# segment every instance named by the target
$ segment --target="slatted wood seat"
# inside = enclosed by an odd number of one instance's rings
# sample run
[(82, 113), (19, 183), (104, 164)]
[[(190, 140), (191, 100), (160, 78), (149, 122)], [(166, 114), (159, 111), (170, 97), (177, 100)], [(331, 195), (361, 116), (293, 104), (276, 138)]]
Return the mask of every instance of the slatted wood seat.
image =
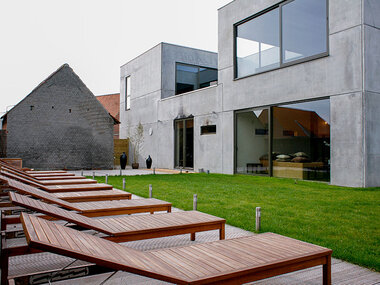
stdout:
[(26, 177), (35, 178), (34, 175), (38, 175), (35, 177), (51, 176), (55, 176), (60, 177), (65, 176), (63, 177), (70, 176), (74, 176), (75, 178), (75, 174), (69, 173), (65, 171), (26, 171), (13, 166), (6, 163), (4, 163), (0, 161), (0, 168), (6, 170), (10, 171), (13, 173), (15, 173), (26, 176)]
[(35, 179), (40, 181), (40, 180), (44, 181), (53, 180), (78, 180), (86, 179), (85, 177), (81, 176), (58, 176), (54, 175), (56, 176), (33, 176)]
[[(224, 239), (225, 233), (225, 221), (224, 219), (196, 211), (188, 211), (150, 215), (124, 216), (120, 217), (97, 219), (90, 218), (81, 215), (75, 212), (71, 212), (53, 205), (49, 204), (15, 193), (9, 193), (11, 201), (15, 204), (26, 208), (58, 219), (67, 221), (88, 229), (95, 230), (108, 235), (107, 239), (119, 242), (175, 235), (189, 233), (194, 234), (196, 232), (211, 230), (220, 230), (220, 239)], [(196, 237), (193, 235), (192, 239)]]
[[(62, 173), (31, 173), (25, 172), (29, 175), (35, 178), (48, 177), (56, 176), (63, 177), (69, 176), (70, 177), (76, 177), (75, 174), (71, 173), (66, 173), (68, 172)], [(81, 177), (83, 176), (78, 176)]]
[(323, 265), (323, 284), (331, 284), (331, 250), (318, 246), (271, 233), (262, 234), (239, 238), (181, 247), (163, 249), (146, 252), (142, 252), (113, 242), (65, 227), (61, 226), (49, 221), (23, 213), (22, 221), (29, 246), (38, 249), (48, 251), (94, 263), (114, 269), (126, 271), (177, 284), (240, 284), (270, 277), (319, 265)]
[(21, 182), (38, 188), (51, 193), (64, 192), (72, 192), (85, 191), (108, 190), (112, 190), (113, 187), (110, 185), (102, 183), (92, 184), (87, 184), (65, 185), (44, 185), (40, 183), (38, 182), (40, 181), (33, 181), (29, 179), (23, 177), (6, 171), (0, 171), (0, 174), (4, 176)]
[(34, 197), (48, 202), (53, 203), (70, 210), (78, 211), (83, 215), (91, 217), (102, 216), (129, 214), (147, 212), (154, 213), (152, 212), (164, 211), (171, 212), (171, 203), (170, 203), (156, 199), (146, 199), (124, 200), (101, 201), (91, 202), (72, 203), (60, 199), (51, 194), (15, 180), (0, 175), (0, 180), (5, 181), (9, 188), (13, 189), (22, 194), (26, 195), (30, 195)]
[(35, 183), (38, 183), (46, 186), (53, 185), (59, 185), (80, 184), (88, 184), (97, 183), (97, 181), (96, 180), (83, 178), (77, 179), (65, 179), (67, 178), (62, 179), (59, 177), (54, 177), (54, 179), (53, 180), (49, 178), (45, 180), (46, 179), (37, 179), (31, 176), (24, 173), (22, 173), (6, 167), (2, 167), (2, 172), (3, 174), (7, 172), (25, 179), (27, 179)]
[(116, 189), (115, 189), (110, 190), (87, 191), (73, 192), (65, 192), (53, 193), (51, 194), (60, 199), (71, 202), (85, 202), (94, 201), (115, 200), (121, 200), (126, 199), (130, 200), (132, 196), (132, 194), (125, 191), (120, 190)]
[(30, 171), (25, 171), (25, 173), (30, 174), (63, 174), (67, 173), (66, 171), (56, 170), (43, 171), (39, 171), (29, 170)]

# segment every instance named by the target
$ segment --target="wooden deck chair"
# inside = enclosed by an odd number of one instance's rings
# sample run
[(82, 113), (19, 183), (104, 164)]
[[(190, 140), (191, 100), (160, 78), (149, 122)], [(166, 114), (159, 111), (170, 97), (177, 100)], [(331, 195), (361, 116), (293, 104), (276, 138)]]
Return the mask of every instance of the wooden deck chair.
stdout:
[(0, 175), (0, 180), (6, 182), (8, 187), (24, 195), (29, 195), (34, 197), (60, 206), (66, 209), (77, 211), (81, 214), (89, 217), (106, 216), (138, 213), (149, 212), (151, 213), (161, 211), (171, 212), (171, 203), (152, 198), (150, 199), (117, 200), (108, 201), (86, 202), (81, 202), (71, 203), (58, 198), (51, 194), (15, 180)]
[[(180, 212), (151, 215), (139, 215), (97, 219), (87, 217), (74, 212), (63, 209), (56, 206), (15, 193), (9, 193), (11, 201), (16, 205), (35, 211), (60, 220), (64, 220), (75, 224), (87, 229), (95, 230), (108, 235), (107, 239), (117, 242), (123, 242), (140, 239), (144, 239), (190, 233), (192, 234), (196, 232), (212, 230), (219, 230), (220, 239), (224, 239), (225, 219), (217, 217), (197, 211), (184, 211)], [(195, 235), (192, 235), (191, 239), (195, 240)]]
[(21, 172), (2, 166), (2, 168), (1, 172), (3, 173), (8, 172), (21, 178), (27, 179), (35, 183), (38, 183), (46, 186), (53, 185), (60, 185), (81, 184), (90, 184), (97, 183), (97, 181), (92, 179), (88, 179), (84, 177), (77, 179), (75, 179), (64, 177), (63, 178), (54, 176), (47, 179), (37, 179), (31, 176)]
[(5, 171), (0, 170), (0, 174), (4, 176), (21, 182), (35, 187), (51, 193), (64, 192), (69, 192), (88, 191), (107, 190), (111, 190), (114, 188), (110, 185), (102, 183), (90, 184), (55, 185), (44, 185), (38, 182), (39, 181), (35, 182), (31, 180), (15, 174)]
[(86, 261), (117, 270), (125, 271), (153, 278), (178, 284), (241, 284), (316, 266), (323, 265), (323, 285), (331, 284), (331, 250), (318, 246), (272, 233), (267, 233), (232, 239), (172, 248), (160, 249), (142, 252), (117, 243), (84, 233), (22, 212), (21, 218), (29, 247), (51, 252)]
[[(65, 210), (56, 206), (39, 201), (16, 193), (10, 192), (10, 199), (14, 204), (42, 214), (46, 214), (48, 220), (51, 217), (73, 223), (83, 228), (97, 231), (104, 234), (103, 238), (117, 242), (121, 242), (171, 236), (182, 234), (190, 234), (191, 240), (195, 240), (195, 236), (196, 232), (215, 230), (219, 230), (219, 238), (224, 240), (225, 234), (225, 220), (221, 218), (196, 211), (184, 211), (180, 212), (151, 215), (143, 215), (125, 216), (110, 218), (95, 219), (80, 215), (75, 212)], [(9, 244), (5, 241), (3, 245), (1, 256), (1, 263), (4, 267), (2, 271), (6, 274), (9, 257), (33, 253), (26, 243)], [(20, 220), (15, 217), (9, 218), (3, 215), (1, 229), (6, 230), (7, 222), (9, 219), (9, 224), (20, 223)]]
[(3, 161), (0, 158), (0, 169), (2, 166), (7, 167), (13, 169), (13, 170), (22, 171), (22, 173), (25, 173), (33, 176), (34, 175), (47, 176), (45, 175), (60, 176), (75, 176), (75, 174), (62, 170), (50, 170), (40, 171), (28, 170), (20, 169)]
[[(117, 189), (111, 187), (111, 190), (104, 190), (84, 191), (80, 188), (69, 189), (67, 192), (59, 192), (61, 188), (64, 191), (67, 189), (62, 187), (68, 186), (66, 185), (60, 186), (56, 186), (59, 187), (53, 190), (55, 191), (47, 191), (56, 197), (63, 200), (71, 202), (86, 202), (95, 201), (116, 200), (131, 199), (132, 195), (131, 193)], [(75, 189), (78, 192), (74, 192)]]

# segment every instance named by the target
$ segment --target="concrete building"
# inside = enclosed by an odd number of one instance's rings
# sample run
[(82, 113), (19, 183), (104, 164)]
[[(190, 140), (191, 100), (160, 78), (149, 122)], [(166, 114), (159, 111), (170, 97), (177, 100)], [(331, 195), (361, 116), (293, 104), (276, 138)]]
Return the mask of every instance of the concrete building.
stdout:
[(114, 120), (87, 87), (68, 65), (64, 64), (40, 84), (27, 96), (2, 117), (3, 127), (6, 126), (7, 136), (7, 157), (22, 158), (23, 166), (38, 169), (107, 169), (113, 168), (113, 132)]
[[(140, 121), (144, 128), (144, 140), (139, 159), (141, 163), (146, 156), (151, 155), (155, 166), (170, 168), (183, 166), (197, 170), (201, 168), (220, 173), (242, 173), (327, 181), (336, 185), (367, 187), (380, 185), (379, 169), (380, 165), (380, 117), (378, 110), (380, 106), (380, 19), (380, 2), (373, 0), (334, 1), (322, 0), (295, 0), (291, 1), (265, 0), (260, 1), (236, 0), (219, 9), (218, 55), (212, 53), (162, 43), (121, 67), (121, 91), (120, 103), (121, 137), (128, 137)], [(201, 79), (204, 69), (217, 78), (217, 84), (211, 80), (202, 85)], [(212, 72), (215, 67), (218, 71), (217, 76)]]

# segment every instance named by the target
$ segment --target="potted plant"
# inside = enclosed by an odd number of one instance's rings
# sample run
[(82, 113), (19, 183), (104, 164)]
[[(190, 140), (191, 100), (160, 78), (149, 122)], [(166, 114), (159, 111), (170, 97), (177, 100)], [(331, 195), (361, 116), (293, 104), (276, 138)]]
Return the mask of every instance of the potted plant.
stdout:
[(130, 136), (130, 142), (132, 143), (133, 147), (133, 159), (132, 168), (134, 169), (138, 169), (139, 167), (138, 159), (143, 141), (144, 140), (143, 133), (144, 130), (142, 125), (140, 121), (139, 123), (135, 128), (133, 132)]

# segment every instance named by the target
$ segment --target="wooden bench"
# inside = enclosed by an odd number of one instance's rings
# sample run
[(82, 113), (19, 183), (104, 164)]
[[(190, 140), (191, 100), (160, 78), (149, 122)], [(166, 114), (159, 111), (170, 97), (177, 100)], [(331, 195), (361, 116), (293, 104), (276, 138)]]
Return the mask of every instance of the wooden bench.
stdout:
[(267, 233), (245, 237), (200, 244), (142, 252), (110, 241), (68, 228), (46, 220), (23, 213), (21, 217), (28, 244), (32, 248), (51, 252), (94, 263), (117, 270), (121, 270), (153, 278), (178, 284), (240, 284), (320, 265), (323, 265), (323, 285), (331, 284), (331, 250), (326, 248), (307, 243), (272, 233)]

